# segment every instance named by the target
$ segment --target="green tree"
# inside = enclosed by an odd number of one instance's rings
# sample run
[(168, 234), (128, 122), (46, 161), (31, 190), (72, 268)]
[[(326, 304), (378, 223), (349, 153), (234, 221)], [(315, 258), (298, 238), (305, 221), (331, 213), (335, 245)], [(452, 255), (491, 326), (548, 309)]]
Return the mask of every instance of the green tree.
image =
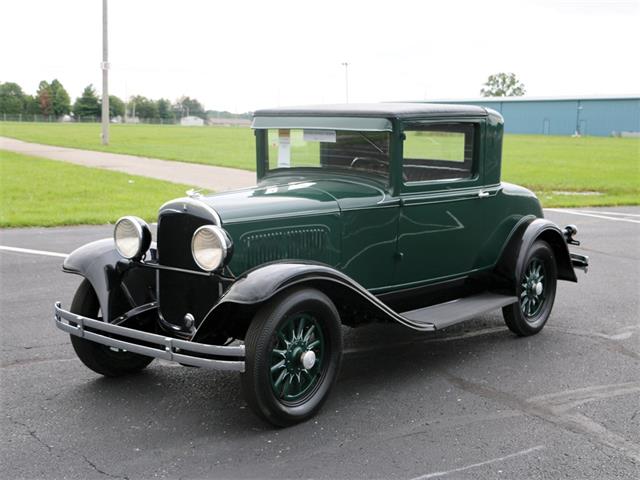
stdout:
[(40, 113), (43, 115), (54, 115), (52, 94), (51, 85), (46, 81), (44, 80), (39, 83), (39, 86), (36, 95), (40, 108)]
[(523, 83), (519, 81), (514, 73), (501, 73), (490, 75), (484, 85), (487, 88), (482, 88), (480, 94), (485, 97), (500, 97), (521, 96), (526, 93), (525, 87)]
[(0, 113), (11, 114), (19, 114), (24, 113), (25, 108), (25, 95), (21, 87), (17, 83), (11, 82), (7, 82), (5, 83), (0, 83)]
[(158, 114), (161, 119), (166, 119), (171, 120), (175, 118), (171, 103), (168, 99), (159, 99), (157, 103)]
[(67, 92), (60, 82), (55, 78), (51, 83), (49, 87), (51, 97), (52, 109), (53, 114), (59, 117), (70, 113), (71, 109), (70, 98)]
[(30, 95), (24, 95), (24, 102), (23, 113), (30, 115), (35, 115), (40, 114), (40, 106), (37, 97)]
[(206, 115), (203, 106), (198, 100), (189, 98), (188, 96), (183, 96), (178, 99), (174, 105), (174, 110), (179, 117), (190, 116), (196, 116), (205, 119)]
[(158, 106), (154, 101), (147, 98), (143, 96), (138, 95), (131, 98), (129, 104), (129, 108), (132, 114), (135, 110), (135, 116), (139, 118), (149, 119), (152, 118), (158, 118)]
[(100, 117), (101, 109), (99, 99), (92, 85), (90, 83), (83, 91), (82, 95), (75, 100), (73, 107), (73, 112), (76, 118), (89, 117)]
[(125, 105), (123, 101), (118, 97), (114, 95), (109, 95), (109, 109), (111, 118), (116, 117), (123, 117), (125, 113)]

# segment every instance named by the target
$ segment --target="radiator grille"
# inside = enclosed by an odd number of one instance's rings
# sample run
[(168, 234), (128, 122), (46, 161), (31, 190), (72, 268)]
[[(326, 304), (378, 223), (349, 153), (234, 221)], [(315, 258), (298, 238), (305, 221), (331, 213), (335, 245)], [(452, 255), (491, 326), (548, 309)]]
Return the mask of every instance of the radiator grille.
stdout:
[[(219, 296), (218, 283), (214, 278), (166, 270), (159, 270), (158, 275), (158, 297), (161, 316), (168, 322), (177, 325), (182, 325), (185, 313), (191, 313), (194, 317), (198, 326), (210, 308)], [(197, 228), (210, 222), (202, 218), (184, 213), (164, 213), (159, 218), (157, 239), (158, 255), (158, 260), (161, 265), (181, 268), (189, 270), (200, 271), (192, 257), (191, 248), (191, 241), (193, 234)]]

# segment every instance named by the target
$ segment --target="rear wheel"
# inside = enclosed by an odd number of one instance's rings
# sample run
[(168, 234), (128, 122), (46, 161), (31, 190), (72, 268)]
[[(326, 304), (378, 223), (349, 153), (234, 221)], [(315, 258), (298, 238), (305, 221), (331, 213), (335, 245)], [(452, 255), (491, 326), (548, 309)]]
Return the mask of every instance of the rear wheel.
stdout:
[(529, 249), (518, 283), (516, 292), (518, 297), (518, 302), (503, 308), (503, 316), (508, 327), (511, 331), (520, 336), (526, 336), (538, 333), (545, 325), (551, 313), (555, 297), (557, 278), (557, 268), (553, 250), (545, 241), (536, 241)]
[[(77, 355), (83, 364), (95, 372), (110, 377), (115, 377), (138, 372), (150, 364), (153, 358), (113, 348), (78, 337), (74, 335), (70, 335), (72, 345)], [(100, 307), (97, 296), (89, 282), (85, 279), (77, 289), (71, 307), (71, 312), (89, 318), (99, 318)]]
[(307, 288), (287, 292), (274, 298), (256, 314), (245, 336), (246, 356), (246, 371), (241, 376), (244, 395), (251, 409), (260, 417), (277, 426), (286, 426), (304, 421), (313, 416), (319, 410), (326, 399), (336, 379), (342, 355), (342, 334), (339, 316), (334, 305), (328, 297), (318, 290)]

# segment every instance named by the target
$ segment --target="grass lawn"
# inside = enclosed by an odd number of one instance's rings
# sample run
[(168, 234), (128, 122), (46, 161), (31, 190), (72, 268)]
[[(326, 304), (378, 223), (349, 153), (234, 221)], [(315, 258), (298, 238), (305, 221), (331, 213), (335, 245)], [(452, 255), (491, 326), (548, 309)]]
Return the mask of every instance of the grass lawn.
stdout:
[(72, 165), (67, 163), (16, 154), (0, 150), (0, 227), (44, 226), (84, 224), (102, 224), (116, 221), (120, 217), (127, 214), (135, 214), (149, 221), (156, 221), (159, 206), (170, 198), (183, 196), (188, 186), (93, 168)]
[(502, 178), (506, 181), (526, 186), (536, 192), (545, 207), (632, 205), (640, 204), (640, 138), (582, 137), (578, 138), (555, 136), (521, 135), (505, 135), (503, 152)]
[[(537, 193), (545, 207), (593, 206), (640, 204), (640, 138), (584, 137), (580, 138), (528, 135), (505, 135), (502, 178), (506, 181), (526, 186)], [(100, 124), (30, 123), (0, 122), (0, 135), (40, 143), (216, 165), (253, 170), (255, 161), (254, 138), (251, 129), (240, 127), (192, 127), (145, 125), (111, 125), (111, 146), (103, 147), (100, 143)]]
[(117, 153), (122, 153), (148, 157), (232, 167), (250, 170), (255, 170), (255, 138), (252, 130), (246, 127), (184, 127), (173, 125), (121, 125), (115, 124), (110, 126), (110, 145), (105, 147), (101, 143), (101, 125), (94, 123), (38, 123), (0, 122), (0, 135), (37, 143)]

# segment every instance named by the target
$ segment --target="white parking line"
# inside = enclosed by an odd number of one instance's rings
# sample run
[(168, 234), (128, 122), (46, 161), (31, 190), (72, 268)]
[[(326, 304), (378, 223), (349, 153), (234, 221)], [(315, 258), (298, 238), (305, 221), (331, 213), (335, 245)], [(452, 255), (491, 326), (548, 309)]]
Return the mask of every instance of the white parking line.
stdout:
[(5, 251), (30, 254), (48, 256), (63, 258), (67, 258), (68, 254), (56, 252), (28, 249), (15, 247), (5, 246), (0, 246), (0, 251)]
[(447, 471), (435, 472), (417, 477), (416, 477), (411, 480), (423, 480), (440, 477), (474, 468), (480, 467), (486, 465), (503, 461), (511, 458), (528, 454), (546, 448), (542, 444), (534, 447), (504, 456), (477, 463)]
[(576, 215), (615, 221), (633, 223), (640, 224), (640, 220), (635, 220), (627, 218), (618, 218), (597, 214), (592, 213), (588, 213), (584, 211), (572, 210), (559, 209), (553, 208), (548, 208), (547, 211)]
[(596, 214), (611, 215), (615, 216), (632, 217), (640, 217), (640, 214), (625, 213), (619, 212), (600, 211), (580, 210), (580, 212), (592, 214)]

